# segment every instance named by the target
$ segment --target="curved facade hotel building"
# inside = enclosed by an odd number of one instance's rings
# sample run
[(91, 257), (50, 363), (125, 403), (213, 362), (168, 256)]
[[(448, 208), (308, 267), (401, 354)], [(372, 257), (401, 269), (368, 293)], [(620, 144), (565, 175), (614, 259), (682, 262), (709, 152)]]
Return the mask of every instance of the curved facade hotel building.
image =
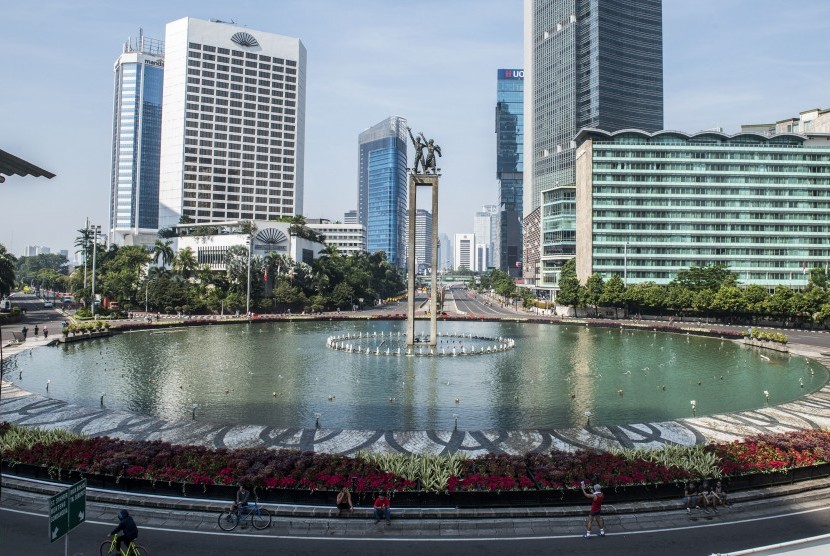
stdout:
[(222, 22), (184, 18), (167, 24), (165, 38), (165, 65), (161, 138), (159, 208), (159, 227), (174, 227), (184, 215), (195, 223), (234, 220), (270, 220), (302, 213), (305, 111), (306, 50), (299, 39), (251, 29)]
[(830, 133), (804, 134), (786, 133), (770, 135), (755, 133), (727, 134), (709, 131), (690, 134), (673, 131), (620, 130), (615, 133), (586, 127), (576, 136), (576, 257), (578, 277), (584, 282), (592, 273), (625, 277), (628, 284), (649, 281), (667, 285), (681, 269), (694, 265), (725, 264), (735, 273), (743, 284), (806, 286), (809, 268), (830, 265)]

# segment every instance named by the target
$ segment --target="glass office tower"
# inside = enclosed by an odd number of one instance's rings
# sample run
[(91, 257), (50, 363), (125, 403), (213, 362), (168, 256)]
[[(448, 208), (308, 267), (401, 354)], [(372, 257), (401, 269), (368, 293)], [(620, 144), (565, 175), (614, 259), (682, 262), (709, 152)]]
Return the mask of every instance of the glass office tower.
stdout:
[(663, 128), (663, 94), (662, 11), (661, 0), (525, 0), (525, 141), (529, 150), (530, 168), (524, 179), (524, 218), (540, 210), (541, 240), (540, 262), (527, 260), (528, 247), (525, 245), (525, 276), (542, 288), (556, 290), (560, 266), (575, 255), (576, 241), (574, 153), (576, 147), (574, 138), (580, 128), (593, 127), (611, 131), (628, 128), (656, 131)]
[(394, 116), (388, 118), (359, 134), (359, 156), (358, 221), (367, 228), (367, 248), (369, 252), (385, 251), (389, 262), (403, 268), (406, 264), (407, 196), (407, 122), (403, 117)]
[(493, 260), (494, 266), (506, 271), (513, 277), (521, 277), (522, 245), (523, 185), (523, 136), (524, 72), (520, 69), (499, 69), (497, 81), (496, 128), (497, 158), (497, 178), (499, 186), (499, 212), (497, 236), (497, 242), (493, 249), (494, 253), (498, 260)]
[(115, 64), (110, 220), (111, 239), (119, 244), (147, 243), (140, 239), (143, 235), (152, 238), (158, 228), (159, 182), (162, 102), (164, 67), (164, 42), (146, 37), (140, 32), (138, 38), (131, 38), (124, 44), (122, 53)]

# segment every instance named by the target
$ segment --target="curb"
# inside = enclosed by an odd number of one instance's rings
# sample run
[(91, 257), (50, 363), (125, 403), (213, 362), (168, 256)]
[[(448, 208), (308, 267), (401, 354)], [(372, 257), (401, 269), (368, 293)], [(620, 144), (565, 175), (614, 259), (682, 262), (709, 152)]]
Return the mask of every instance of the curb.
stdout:
[[(587, 504), (583, 507), (532, 507), (464, 509), (454, 508), (394, 508), (394, 497), (393, 508), (396, 519), (431, 519), (435, 520), (544, 518), (585, 517), (588, 508)], [(87, 499), (95, 502), (138, 507), (152, 509), (209, 512), (219, 512), (228, 507), (229, 500), (219, 500), (139, 494), (87, 487)], [(826, 500), (830, 491), (830, 478), (781, 486), (770, 487), (730, 494), (729, 500), (732, 506), (758, 501), (767, 501), (797, 495), (799, 501)], [(603, 515), (620, 515), (676, 511), (681, 512), (685, 507), (678, 495), (677, 499), (653, 502), (643, 502), (618, 504), (606, 503), (603, 507)], [(293, 505), (262, 503), (276, 517), (311, 518), (327, 518), (338, 519), (338, 510), (332, 506)], [(50, 496), (68, 487), (66, 483), (28, 479), (3, 473), (2, 478), (3, 489)], [(346, 518), (373, 518), (372, 507), (356, 507)], [(613, 498), (610, 490), (609, 497)]]

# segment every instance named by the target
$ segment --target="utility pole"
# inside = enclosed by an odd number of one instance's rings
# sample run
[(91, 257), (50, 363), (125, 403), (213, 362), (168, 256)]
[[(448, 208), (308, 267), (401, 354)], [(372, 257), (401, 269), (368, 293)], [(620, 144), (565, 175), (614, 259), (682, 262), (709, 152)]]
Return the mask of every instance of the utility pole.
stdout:
[(251, 272), (252, 247), (253, 239), (253, 235), (252, 231), (249, 235), (248, 255), (247, 268), (247, 285), (246, 308), (246, 315), (250, 315)]
[(84, 267), (84, 290), (87, 286), (87, 277), (88, 255), (88, 246), (89, 224), (89, 218), (87, 217), (86, 221), (85, 232), (83, 240)]
[(93, 243), (93, 256), (92, 279), (92, 296), (91, 313), (94, 318), (95, 314), (95, 307), (96, 299), (95, 295), (96, 285), (96, 268), (97, 246), (97, 237), (100, 231), (101, 227), (100, 225), (93, 225), (92, 230), (94, 238)]

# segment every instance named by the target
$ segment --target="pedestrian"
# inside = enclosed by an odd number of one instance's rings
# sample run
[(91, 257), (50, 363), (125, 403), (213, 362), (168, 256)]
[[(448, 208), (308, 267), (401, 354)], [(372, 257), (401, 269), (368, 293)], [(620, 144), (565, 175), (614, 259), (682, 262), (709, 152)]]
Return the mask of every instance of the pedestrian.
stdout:
[(42, 332), (43, 330), (43, 335), (44, 339), (47, 339), (48, 335), (48, 328), (44, 326)]
[(713, 494), (708, 480), (704, 479), (701, 486), (701, 495), (703, 499), (704, 503), (704, 511), (708, 512), (708, 507), (711, 506), (714, 512), (718, 513), (716, 498)]
[(384, 517), (388, 526), (391, 522), (391, 511), (390, 507), (391, 503), (390, 499), (382, 493), (379, 493), (373, 505), (375, 519), (374, 523), (377, 524)]
[(338, 517), (341, 517), (346, 510), (350, 512), (353, 510), (353, 506), (350, 492), (348, 487), (344, 487), (338, 494), (336, 499), (336, 503), (338, 510)]
[(23, 341), (25, 341), (27, 337), (28, 331), (28, 329), (25, 325), (23, 328), (22, 326), (21, 332), (23, 337)]
[(38, 333), (38, 325), (35, 325), (33, 332), (34, 332), (34, 336), (37, 337)]
[(723, 483), (722, 479), (718, 479), (712, 492), (715, 502), (723, 506), (728, 506), (727, 499), (728, 496), (726, 488)]
[(697, 490), (697, 486), (695, 482), (691, 480), (686, 486), (684, 492), (684, 496), (683, 500), (685, 503), (685, 507), (687, 511), (687, 514), (691, 514), (691, 508), (699, 509), (698, 502)]
[(604, 524), (604, 520), (601, 515), (601, 510), (604, 499), (604, 495), (601, 491), (601, 485), (597, 484), (593, 484), (593, 492), (589, 493), (586, 489), (585, 483), (583, 480), (580, 484), (584, 496), (592, 500), (586, 524), (586, 532), (583, 538), (590, 538), (593, 524), (595, 521), (599, 527), (599, 536), (605, 536)]

